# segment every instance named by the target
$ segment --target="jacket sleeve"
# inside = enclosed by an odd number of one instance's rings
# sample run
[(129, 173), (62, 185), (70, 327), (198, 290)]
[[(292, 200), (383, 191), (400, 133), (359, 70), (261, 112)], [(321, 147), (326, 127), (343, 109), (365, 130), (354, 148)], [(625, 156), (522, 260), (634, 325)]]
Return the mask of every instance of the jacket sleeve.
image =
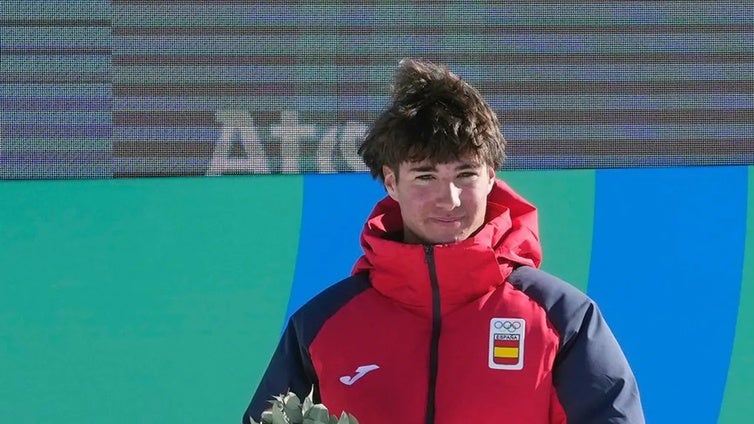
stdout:
[(573, 310), (574, 314), (561, 326), (561, 346), (554, 363), (553, 378), (556, 398), (563, 410), (554, 415), (565, 414), (565, 420), (553, 419), (553, 423), (562, 422), (573, 424), (645, 424), (637, 383), (621, 348), (595, 303), (586, 297), (578, 296), (582, 302)]
[(307, 344), (303, 342), (301, 336), (293, 320), (290, 320), (285, 330), (257, 389), (242, 419), (242, 424), (248, 424), (252, 418), (259, 423), (262, 412), (269, 408), (272, 397), (293, 391), (301, 400), (308, 396), (316, 382), (316, 378), (309, 354)]
[(550, 407), (550, 420), (552, 424), (644, 424), (645, 422), (636, 380), (618, 343), (594, 301), (573, 286), (543, 271), (522, 265), (510, 275), (509, 281), (545, 309), (548, 320), (559, 336), (559, 348), (553, 366), (553, 378), (554, 390)]

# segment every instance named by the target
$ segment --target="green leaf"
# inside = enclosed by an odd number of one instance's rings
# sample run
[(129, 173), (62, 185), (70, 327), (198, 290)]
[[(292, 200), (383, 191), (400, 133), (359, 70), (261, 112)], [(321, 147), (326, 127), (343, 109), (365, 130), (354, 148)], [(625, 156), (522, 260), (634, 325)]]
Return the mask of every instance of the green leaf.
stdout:
[(301, 408), (301, 402), (299, 398), (295, 393), (291, 392), (290, 392), (282, 399), (282, 403), (287, 407), (291, 406), (289, 407)]
[(295, 424), (302, 424), (303, 418), (302, 405), (298, 396), (291, 392), (285, 397), (283, 410), (288, 418), (290, 423)]
[(273, 408), (272, 413), (272, 424), (289, 424), (289, 422), (284, 413), (282, 410), (283, 409)]
[(302, 408), (302, 412), (304, 416), (307, 416), (308, 412), (314, 404), (310, 394), (310, 396), (305, 397)]
[(314, 404), (308, 412), (307, 416), (316, 422), (317, 421), (324, 423), (329, 423), (329, 414), (328, 410), (324, 405), (320, 404)]
[(339, 419), (338, 419), (336, 424), (359, 424), (358, 422), (353, 415), (349, 414), (344, 411), (343, 411)]
[(272, 411), (263, 411), (260, 419), (262, 424), (272, 424), (273, 420), (272, 415)]

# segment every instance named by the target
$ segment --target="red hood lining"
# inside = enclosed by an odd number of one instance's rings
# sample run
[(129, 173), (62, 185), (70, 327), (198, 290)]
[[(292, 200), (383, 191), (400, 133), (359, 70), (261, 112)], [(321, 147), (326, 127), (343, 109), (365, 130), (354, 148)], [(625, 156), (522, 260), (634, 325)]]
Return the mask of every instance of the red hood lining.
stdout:
[[(539, 240), (536, 208), (499, 179), (495, 184), (488, 198), (487, 211), (484, 225), (475, 235), (457, 243), (433, 246), (443, 315), (481, 296), (503, 283), (513, 269), (519, 265), (540, 266), (542, 254)], [(376, 204), (362, 231), (361, 242), (364, 254), (355, 264), (353, 273), (369, 272), (372, 284), (377, 291), (418, 314), (431, 316), (431, 289), (423, 245), (408, 244), (388, 239), (388, 235), (402, 230), (403, 226), (399, 204), (388, 196)]]

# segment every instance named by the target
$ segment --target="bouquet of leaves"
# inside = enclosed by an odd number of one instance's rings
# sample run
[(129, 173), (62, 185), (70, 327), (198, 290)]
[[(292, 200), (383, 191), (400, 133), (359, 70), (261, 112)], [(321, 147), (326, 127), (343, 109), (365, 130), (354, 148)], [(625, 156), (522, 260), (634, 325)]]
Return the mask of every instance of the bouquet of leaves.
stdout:
[(286, 395), (275, 396), (270, 402), (272, 405), (271, 409), (262, 413), (261, 419), (261, 423), (257, 423), (252, 419), (250, 424), (359, 424), (354, 416), (343, 411), (339, 418), (330, 414), (327, 408), (322, 404), (314, 404), (310, 396), (306, 397), (302, 403), (296, 394), (290, 392)]

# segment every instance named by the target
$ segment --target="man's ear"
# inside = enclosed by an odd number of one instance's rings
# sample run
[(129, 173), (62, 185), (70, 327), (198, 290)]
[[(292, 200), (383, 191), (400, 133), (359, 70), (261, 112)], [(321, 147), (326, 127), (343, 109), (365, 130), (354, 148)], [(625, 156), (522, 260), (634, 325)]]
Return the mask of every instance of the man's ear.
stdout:
[(487, 166), (487, 170), (489, 174), (490, 179), (490, 183), (488, 189), (488, 195), (492, 190), (495, 184), (496, 174), (496, 173), (494, 168), (488, 165)]
[(384, 185), (389, 196), (395, 200), (398, 200), (396, 196), (397, 191), (396, 187), (397, 183), (397, 178), (393, 170), (388, 166), (383, 166), (382, 170), (384, 178)]

